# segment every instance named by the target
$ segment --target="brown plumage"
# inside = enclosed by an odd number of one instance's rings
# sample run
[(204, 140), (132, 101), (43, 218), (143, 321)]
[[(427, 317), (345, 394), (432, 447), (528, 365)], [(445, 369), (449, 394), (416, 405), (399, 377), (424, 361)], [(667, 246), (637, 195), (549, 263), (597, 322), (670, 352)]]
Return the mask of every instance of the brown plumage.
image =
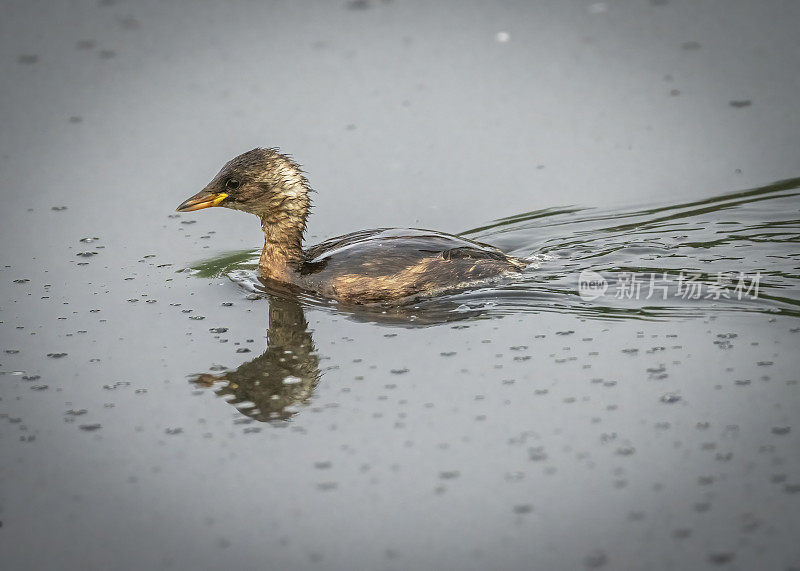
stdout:
[(251, 213), (260, 217), (266, 241), (258, 264), (262, 276), (331, 298), (350, 303), (401, 303), (481, 284), (493, 279), (520, 272), (527, 265), (524, 260), (508, 256), (493, 246), (438, 232), (414, 229), (379, 229), (362, 231), (334, 238), (304, 250), (302, 244), (310, 203), (310, 187), (301, 169), (290, 157), (272, 149), (256, 148), (229, 161), (203, 190), (180, 205), (177, 210), (183, 212), (214, 206), (222, 206)]

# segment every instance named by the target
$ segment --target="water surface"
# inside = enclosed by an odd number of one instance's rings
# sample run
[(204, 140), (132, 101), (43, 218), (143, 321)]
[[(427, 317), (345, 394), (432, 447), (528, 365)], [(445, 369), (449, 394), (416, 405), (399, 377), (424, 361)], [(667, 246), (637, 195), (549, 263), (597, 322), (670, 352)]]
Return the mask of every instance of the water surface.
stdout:
[[(0, 6), (3, 133), (0, 139), (0, 546), (4, 569), (108, 568), (381, 569), (796, 569), (800, 528), (798, 250), (800, 150), (798, 6), (788, 2), (508, 2), (500, 4), (413, 1), (165, 3), (87, 0), (55, 6), (13, 1)], [(350, 307), (264, 285), (253, 270), (262, 235), (255, 219), (223, 208), (176, 216), (173, 207), (202, 187), (226, 160), (250, 148), (276, 145), (299, 158), (316, 192), (309, 241), (376, 226), (433, 228), (492, 243), (534, 262), (524, 278), (398, 308)]]

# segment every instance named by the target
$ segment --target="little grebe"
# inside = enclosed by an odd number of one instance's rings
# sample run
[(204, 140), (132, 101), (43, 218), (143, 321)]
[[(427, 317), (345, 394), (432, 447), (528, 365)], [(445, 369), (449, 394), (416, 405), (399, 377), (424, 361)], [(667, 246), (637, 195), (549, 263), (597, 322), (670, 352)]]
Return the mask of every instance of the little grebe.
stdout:
[(290, 157), (272, 149), (255, 148), (229, 161), (204, 189), (181, 204), (176, 211), (185, 212), (216, 206), (221, 206), (254, 214), (260, 217), (266, 241), (258, 264), (262, 276), (331, 298), (350, 303), (399, 303), (464, 288), (521, 271), (528, 265), (525, 260), (508, 256), (493, 246), (438, 232), (415, 229), (381, 229), (365, 230), (330, 239), (304, 250), (302, 244), (310, 203), (310, 186), (300, 167)]

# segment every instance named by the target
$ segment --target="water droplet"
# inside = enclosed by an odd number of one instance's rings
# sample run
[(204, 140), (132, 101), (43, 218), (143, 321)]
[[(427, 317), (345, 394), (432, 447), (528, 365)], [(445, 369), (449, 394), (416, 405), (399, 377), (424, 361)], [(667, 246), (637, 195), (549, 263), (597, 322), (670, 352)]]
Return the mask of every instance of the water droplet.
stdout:
[(543, 447), (539, 446), (540, 447), (530, 447), (528, 450), (528, 454), (529, 460), (535, 462), (547, 460), (548, 456)]
[(710, 563), (717, 565), (721, 565), (729, 563), (734, 559), (734, 554), (727, 552), (721, 552), (719, 553), (713, 553), (709, 555), (708, 559)]
[(667, 404), (673, 404), (678, 402), (682, 400), (682, 397), (676, 393), (666, 393), (660, 397), (660, 401)]

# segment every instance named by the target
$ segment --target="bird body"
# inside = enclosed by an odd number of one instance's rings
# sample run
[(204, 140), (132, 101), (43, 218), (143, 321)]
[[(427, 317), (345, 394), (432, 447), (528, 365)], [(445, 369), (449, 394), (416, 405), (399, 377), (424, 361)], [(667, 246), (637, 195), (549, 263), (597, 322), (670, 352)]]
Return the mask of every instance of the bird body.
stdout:
[(290, 157), (272, 149), (257, 148), (240, 155), (225, 165), (203, 190), (180, 205), (177, 210), (184, 212), (215, 206), (221, 206), (252, 213), (260, 217), (266, 242), (259, 260), (259, 271), (263, 277), (292, 285), (339, 301), (362, 304), (381, 303), (400, 303), (465, 288), (521, 272), (528, 264), (522, 259), (508, 256), (493, 246), (447, 234), (428, 230), (388, 228), (365, 230), (330, 239), (304, 250), (303, 237), (310, 205), (310, 187), (301, 169)]

